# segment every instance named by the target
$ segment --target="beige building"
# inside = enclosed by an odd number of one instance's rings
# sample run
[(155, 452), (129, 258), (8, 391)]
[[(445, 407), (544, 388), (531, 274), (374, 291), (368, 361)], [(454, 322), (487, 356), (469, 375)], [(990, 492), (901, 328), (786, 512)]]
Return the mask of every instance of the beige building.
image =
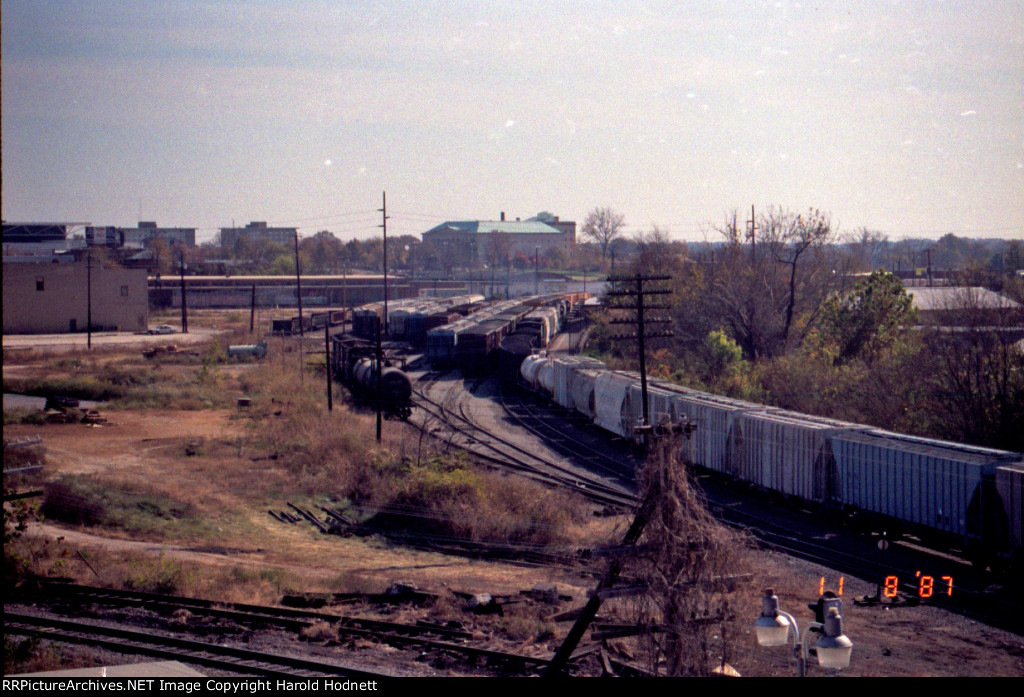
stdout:
[(576, 242), (576, 222), (563, 220), (548, 213), (542, 213), (525, 221), (508, 221), (503, 212), (499, 221), (470, 220), (445, 222), (421, 234), (424, 243), (431, 243), (442, 250), (448, 260), (460, 264), (483, 262), (489, 255), (489, 247), (497, 237), (503, 237), (506, 250), (511, 256), (519, 252), (529, 256), (537, 250), (543, 253), (552, 248), (561, 249), (570, 254)]
[(145, 331), (148, 320), (148, 296), (147, 273), (145, 269), (128, 269), (93, 260), (91, 274), (85, 257), (78, 261), (4, 261), (2, 266), (3, 282), (3, 334), (85, 332), (90, 303), (93, 331)]

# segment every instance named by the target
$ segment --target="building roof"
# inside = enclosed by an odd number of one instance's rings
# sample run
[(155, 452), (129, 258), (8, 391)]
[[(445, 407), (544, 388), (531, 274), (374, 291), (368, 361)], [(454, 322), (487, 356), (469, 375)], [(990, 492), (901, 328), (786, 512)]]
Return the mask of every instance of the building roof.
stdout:
[(537, 221), (492, 221), (469, 220), (465, 221), (447, 221), (429, 230), (425, 234), (449, 232), (476, 233), (490, 233), (497, 232), (511, 234), (562, 234), (561, 231), (543, 222)]
[(1000, 308), (1019, 308), (1020, 304), (1004, 296), (981, 287), (913, 287), (906, 290), (913, 296), (914, 306), (920, 311), (937, 311), (962, 308), (966, 306), (991, 309)]

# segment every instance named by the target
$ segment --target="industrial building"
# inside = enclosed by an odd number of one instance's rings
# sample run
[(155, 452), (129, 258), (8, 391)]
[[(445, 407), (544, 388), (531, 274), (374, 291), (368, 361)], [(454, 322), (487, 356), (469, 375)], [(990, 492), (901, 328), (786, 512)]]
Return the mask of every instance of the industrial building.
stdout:
[(143, 331), (147, 328), (149, 300), (146, 268), (126, 268), (113, 262), (94, 258), (88, 253), (77, 253), (10, 262), (6, 257), (2, 266), (3, 282), (3, 334), (34, 333), (61, 333), (86, 331), (90, 313), (93, 331)]
[(2, 227), (3, 254), (4, 258), (43, 256), (48, 258), (55, 252), (62, 252), (77, 248), (85, 248), (85, 239), (68, 237), (70, 231), (88, 223), (61, 222), (15, 223), (4, 221)]
[(920, 320), (923, 324), (953, 326), (962, 326), (966, 320), (975, 325), (989, 324), (999, 326), (1024, 326), (1024, 307), (1011, 299), (982, 287), (951, 286), (939, 287), (911, 287), (906, 290), (912, 297), (914, 307), (918, 310)]
[(254, 221), (242, 228), (234, 227), (220, 228), (220, 244), (224, 247), (234, 247), (239, 239), (264, 240), (285, 244), (293, 244), (298, 229), (294, 227), (269, 227), (265, 221)]
[(119, 228), (123, 237), (123, 245), (141, 247), (156, 239), (163, 239), (171, 246), (183, 246), (191, 248), (196, 246), (196, 229), (184, 227), (158, 227), (156, 221), (140, 221), (136, 228)]
[(507, 254), (514, 255), (518, 252), (532, 256), (538, 248), (542, 253), (551, 248), (561, 249), (570, 252), (576, 241), (576, 223), (572, 221), (562, 221), (556, 216), (546, 213), (541, 213), (525, 221), (508, 221), (503, 211), (499, 220), (475, 220), (447, 221), (421, 234), (424, 243), (431, 243), (451, 257), (456, 257), (458, 262), (470, 264), (485, 261), (491, 252), (491, 245), (503, 245)]

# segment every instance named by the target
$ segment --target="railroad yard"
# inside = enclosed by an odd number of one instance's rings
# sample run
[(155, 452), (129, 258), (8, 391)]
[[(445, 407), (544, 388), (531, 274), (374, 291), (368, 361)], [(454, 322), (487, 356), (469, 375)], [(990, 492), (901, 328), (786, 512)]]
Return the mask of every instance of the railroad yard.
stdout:
[[(186, 408), (166, 403), (104, 409), (96, 423), (6, 423), (4, 441), (38, 439), (45, 481), (63, 483), (66, 507), (80, 506), (80, 520), (33, 519), (17, 543), (18, 564), (29, 573), (5, 594), (5, 673), (147, 660), (139, 648), (116, 648), (115, 641), (141, 641), (144, 636), (108, 636), (104, 647), (50, 641), (60, 632), (98, 633), (97, 627), (203, 642), (207, 647), (156, 646), (145, 651), (196, 651), (213, 645), (279, 656), (175, 654), (207, 674), (314, 674), (434, 676), (541, 676), (608, 564), (598, 550), (619, 546), (637, 501), (632, 472), (643, 460), (633, 449), (489, 379), (411, 362), (414, 410), (409, 421), (385, 420), (383, 448), (405, 464), (446, 458), (461, 450), (466, 466), (501, 481), (531, 481), (537, 492), (577, 490), (552, 504), (572, 512), (545, 546), (417, 539), (383, 523), (419, 514), (409, 508), (359, 516), (370, 506), (331, 498), (331, 475), (316, 470), (312, 446), (304, 464), (267, 444), (305, 398), (322, 399), (323, 371), (294, 375), (299, 354), (283, 339), (271, 341), (264, 363), (142, 359), (136, 349), (110, 348), (57, 365), (51, 356), (25, 354), (3, 365), (5, 381), (64, 372), (147, 371), (204, 388), (214, 385), (221, 397), (193, 396)], [(732, 557), (736, 582), (728, 602), (733, 619), (709, 633), (708, 653), (743, 676), (794, 675), (791, 649), (758, 649), (752, 633), (764, 588), (772, 588), (802, 627), (814, 618), (807, 608), (824, 588), (842, 593), (844, 629), (856, 647), (846, 676), (1024, 676), (1024, 623), (1019, 590), (1000, 577), (977, 572), (962, 560), (894, 543), (882, 552), (877, 539), (861, 537), (834, 520), (702, 476), (699, 482), (707, 506), (723, 523), (748, 531)], [(569, 675), (643, 675), (650, 667), (628, 629), (637, 623), (635, 603), (626, 597), (606, 601), (574, 655)], [(338, 391), (334, 412), (317, 417), (321, 428), (351, 431), (351, 441), (331, 440), (335, 447), (369, 448), (374, 436), (373, 414)], [(116, 525), (91, 515), (80, 498), (91, 492), (109, 509), (128, 510)], [(914, 596), (915, 575), (935, 580), (921, 603)], [(901, 595), (886, 598), (886, 578), (901, 577)], [(238, 661), (260, 661), (259, 668), (241, 668)], [(532, 489), (507, 495), (542, 497)], [(211, 313), (207, 325), (228, 323)], [(956, 579), (947, 594), (941, 578)], [(809, 675), (830, 674), (813, 666)], [(43, 484), (27, 478), (24, 488)]]

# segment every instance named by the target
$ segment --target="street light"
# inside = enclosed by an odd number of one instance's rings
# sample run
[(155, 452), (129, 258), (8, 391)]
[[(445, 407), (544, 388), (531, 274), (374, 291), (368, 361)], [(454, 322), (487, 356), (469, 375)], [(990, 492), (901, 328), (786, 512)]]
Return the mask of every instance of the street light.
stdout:
[[(823, 596), (819, 601), (818, 605), (824, 615), (823, 622), (811, 622), (807, 630), (818, 629), (824, 634), (816, 643), (815, 648), (819, 665), (825, 669), (840, 670), (848, 667), (853, 645), (851, 640), (843, 634), (841, 612), (842, 602), (839, 598)], [(795, 636), (794, 653), (797, 660), (799, 677), (804, 677), (806, 671), (807, 647), (801, 640), (799, 628), (795, 619), (779, 609), (779, 600), (772, 589), (766, 589), (762, 602), (761, 614), (754, 624), (755, 631), (759, 645), (766, 647), (776, 647), (786, 645), (791, 627)]]
[(853, 646), (852, 641), (843, 633), (842, 618), (838, 607), (829, 607), (823, 624), (824, 636), (819, 639), (816, 646), (819, 665), (828, 669), (841, 670), (849, 666)]

